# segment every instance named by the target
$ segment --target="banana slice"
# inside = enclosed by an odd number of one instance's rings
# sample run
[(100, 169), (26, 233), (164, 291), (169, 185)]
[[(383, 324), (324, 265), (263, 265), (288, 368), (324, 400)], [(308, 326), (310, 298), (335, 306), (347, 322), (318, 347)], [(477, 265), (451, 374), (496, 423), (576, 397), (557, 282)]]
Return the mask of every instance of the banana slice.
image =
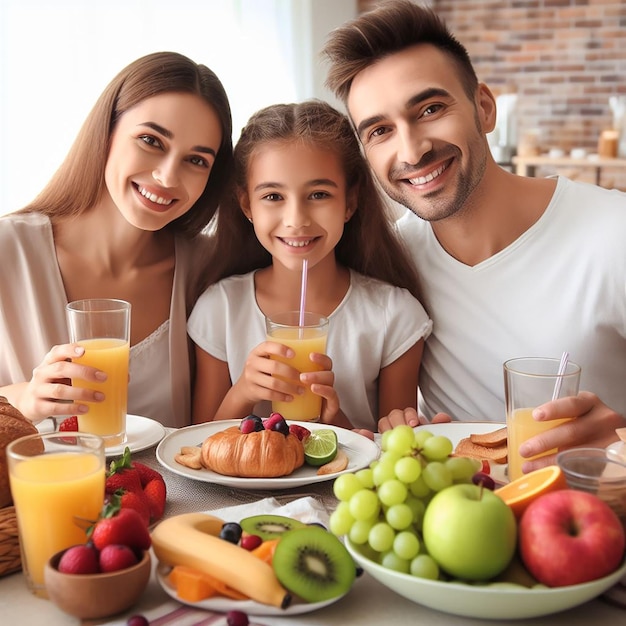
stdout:
[(337, 453), (333, 460), (319, 467), (317, 471), (317, 475), (326, 475), (342, 471), (347, 468), (349, 459), (346, 453), (342, 450), (338, 449)]

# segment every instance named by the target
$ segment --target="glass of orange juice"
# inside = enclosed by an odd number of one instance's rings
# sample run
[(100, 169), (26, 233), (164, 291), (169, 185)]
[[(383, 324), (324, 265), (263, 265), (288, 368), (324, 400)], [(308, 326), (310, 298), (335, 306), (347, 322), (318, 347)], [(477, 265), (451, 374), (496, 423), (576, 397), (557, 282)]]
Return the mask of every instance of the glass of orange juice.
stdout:
[[(311, 312), (305, 312), (301, 315), (300, 311), (291, 311), (274, 315), (266, 318), (267, 339), (286, 345), (294, 350), (295, 356), (290, 359), (275, 356), (271, 357), (291, 365), (300, 372), (320, 371), (322, 368), (310, 360), (309, 355), (313, 352), (325, 354), (326, 348), (329, 324), (328, 318)], [(306, 421), (314, 421), (320, 418), (322, 397), (315, 394), (307, 387), (302, 395), (296, 395), (290, 402), (272, 401), (272, 410), (279, 413), (286, 419)]]
[[(559, 374), (560, 359), (543, 357), (523, 357), (509, 360), (504, 363), (504, 383), (508, 445), (508, 476), (511, 481), (523, 476), (522, 467), (523, 462), (531, 459), (520, 456), (518, 451), (521, 444), (528, 439), (568, 421), (573, 418), (545, 421), (537, 421), (533, 419), (532, 412), (536, 407), (553, 399), (556, 389), (557, 397), (573, 396), (578, 393), (581, 369), (578, 364), (568, 361), (562, 374)], [(551, 450), (544, 454), (553, 454), (557, 450)]]
[(105, 483), (105, 464), (104, 441), (97, 435), (78, 433), (69, 436), (65, 433), (51, 433), (28, 435), (11, 442), (6, 449), (11, 493), (15, 507), (21, 554), (22, 567), (28, 585), (32, 592), (42, 597), (46, 597), (44, 582), (44, 565), (50, 557), (59, 551), (76, 544), (85, 543), (87, 539), (86, 529), (98, 518), (103, 506)]
[(76, 342), (85, 348), (85, 354), (73, 361), (96, 368), (108, 374), (105, 382), (97, 382), (73, 379), (71, 384), (78, 387), (94, 389), (103, 393), (106, 398), (101, 402), (89, 403), (89, 412), (78, 416), (78, 427), (80, 432), (88, 432), (102, 436), (105, 441), (105, 447), (120, 445), (125, 441), (128, 385), (131, 304), (125, 301), (113, 299), (86, 299), (68, 303), (66, 310), (71, 342)]

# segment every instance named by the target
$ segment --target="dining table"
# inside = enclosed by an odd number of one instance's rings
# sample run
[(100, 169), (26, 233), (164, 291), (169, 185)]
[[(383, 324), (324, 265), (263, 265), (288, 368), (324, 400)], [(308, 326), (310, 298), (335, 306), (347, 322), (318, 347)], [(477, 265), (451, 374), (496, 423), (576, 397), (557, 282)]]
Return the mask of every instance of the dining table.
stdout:
[[(152, 558), (153, 571), (146, 589), (135, 606), (125, 613), (100, 620), (80, 620), (63, 612), (48, 600), (35, 596), (28, 590), (23, 574), (19, 572), (0, 577), (0, 623), (9, 625), (42, 626), (98, 625), (125, 626), (129, 617), (140, 614), (145, 616), (152, 626), (226, 626), (224, 614), (215, 614), (177, 602), (162, 589), (156, 575), (157, 559)], [(251, 624), (265, 626), (342, 626), (348, 624), (371, 626), (387, 624), (426, 624), (433, 626), (492, 624), (511, 624), (512, 620), (491, 620), (468, 618), (431, 609), (406, 599), (380, 583), (366, 572), (356, 579), (350, 591), (336, 602), (312, 612), (286, 616), (250, 616)], [(337, 503), (332, 490), (332, 479), (300, 487), (280, 490), (246, 490), (191, 479), (162, 466), (156, 457), (156, 445), (132, 454), (132, 458), (158, 470), (164, 477), (167, 488), (167, 501), (164, 518), (188, 512), (211, 511), (242, 504), (251, 504), (269, 497), (286, 504), (308, 496), (330, 513)], [(602, 596), (566, 611), (532, 619), (513, 620), (518, 625), (579, 626), (594, 624), (612, 625), (626, 624), (626, 608), (614, 603), (609, 599)], [(454, 606), (454, 595), (450, 594), (450, 605)]]

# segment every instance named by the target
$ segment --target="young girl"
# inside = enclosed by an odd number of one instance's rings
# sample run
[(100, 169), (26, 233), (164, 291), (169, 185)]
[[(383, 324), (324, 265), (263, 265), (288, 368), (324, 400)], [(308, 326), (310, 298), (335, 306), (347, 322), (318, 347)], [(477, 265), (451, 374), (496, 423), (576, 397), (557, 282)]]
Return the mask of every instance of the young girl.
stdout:
[(191, 382), (193, 378), (193, 350), (186, 332), (187, 315), (200, 292), (199, 276), (208, 255), (208, 238), (200, 234), (214, 215), (232, 171), (231, 113), (227, 97), (219, 78), (208, 68), (174, 52), (159, 52), (140, 58), (122, 70), (105, 89), (86, 120), (67, 157), (51, 181), (29, 206), (0, 220), (0, 265), (5, 269), (0, 289), (2, 308), (0, 319), (0, 393), (31, 420), (83, 413), (103, 395), (93, 389), (82, 389), (66, 384), (72, 376), (98, 381), (107, 374), (70, 361), (83, 350), (69, 343), (64, 307), (70, 300), (105, 297), (131, 301), (131, 346), (128, 412), (153, 418), (176, 428), (191, 424)]
[[(424, 342), (432, 324), (417, 298), (417, 279), (409, 258), (394, 235), (385, 206), (372, 179), (348, 119), (325, 102), (311, 101), (306, 103), (270, 106), (256, 113), (247, 124), (235, 148), (235, 191), (230, 201), (220, 206), (217, 220), (215, 256), (211, 264), (210, 287), (200, 297), (188, 322), (188, 331), (196, 346), (197, 367), (193, 412), (194, 422), (243, 417), (251, 412), (267, 415), (269, 400), (289, 400), (306, 386), (323, 398), (321, 422), (375, 431), (377, 420), (404, 402), (416, 407), (418, 374)], [(292, 356), (283, 345), (265, 340), (265, 316), (299, 308), (302, 264), (308, 259), (307, 310), (329, 317), (328, 355), (312, 354), (310, 359), (323, 367), (323, 371), (303, 374), (269, 357), (273, 355)], [(280, 381), (275, 375), (295, 380), (301, 384)]]

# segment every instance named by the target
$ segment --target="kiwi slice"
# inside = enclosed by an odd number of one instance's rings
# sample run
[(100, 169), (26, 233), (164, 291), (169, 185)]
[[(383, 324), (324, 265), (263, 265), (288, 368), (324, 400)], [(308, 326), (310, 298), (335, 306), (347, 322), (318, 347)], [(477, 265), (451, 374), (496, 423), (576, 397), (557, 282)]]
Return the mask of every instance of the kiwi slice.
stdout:
[(300, 528), (306, 527), (306, 524), (297, 520), (285, 516), (266, 514), (262, 514), (245, 518), (240, 521), (241, 528), (247, 533), (257, 535), (264, 540), (273, 539), (281, 537), (285, 532)]
[(272, 564), (277, 577), (284, 587), (307, 602), (313, 603), (332, 599), (343, 595), (351, 588), (356, 576), (356, 567), (352, 558), (340, 540), (333, 534), (319, 527), (309, 526), (284, 533), (276, 547)]

